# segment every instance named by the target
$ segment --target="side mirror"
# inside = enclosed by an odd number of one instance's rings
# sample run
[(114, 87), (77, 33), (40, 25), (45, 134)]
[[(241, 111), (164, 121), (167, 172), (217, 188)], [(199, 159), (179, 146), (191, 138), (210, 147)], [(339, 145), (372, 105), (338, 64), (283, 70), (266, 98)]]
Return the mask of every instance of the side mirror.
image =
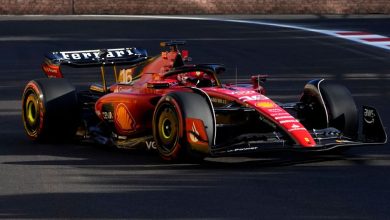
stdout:
[(268, 77), (268, 75), (264, 75), (260, 74), (259, 75), (255, 75), (251, 76), (251, 78), (253, 89), (262, 94), (265, 94), (265, 89), (263, 87)]

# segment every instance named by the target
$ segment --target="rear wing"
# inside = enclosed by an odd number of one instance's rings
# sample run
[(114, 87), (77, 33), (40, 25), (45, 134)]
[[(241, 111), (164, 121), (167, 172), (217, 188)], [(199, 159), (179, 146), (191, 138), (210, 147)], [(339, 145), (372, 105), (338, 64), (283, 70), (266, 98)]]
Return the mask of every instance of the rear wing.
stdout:
[(45, 54), (45, 59), (42, 65), (43, 72), (49, 77), (58, 78), (63, 78), (61, 70), (61, 66), (64, 65), (75, 67), (114, 66), (114, 72), (116, 69), (116, 65), (134, 65), (144, 61), (149, 58), (147, 53), (145, 49), (129, 48), (120, 48), (116, 49), (100, 49), (94, 50), (72, 51), (52, 52)]

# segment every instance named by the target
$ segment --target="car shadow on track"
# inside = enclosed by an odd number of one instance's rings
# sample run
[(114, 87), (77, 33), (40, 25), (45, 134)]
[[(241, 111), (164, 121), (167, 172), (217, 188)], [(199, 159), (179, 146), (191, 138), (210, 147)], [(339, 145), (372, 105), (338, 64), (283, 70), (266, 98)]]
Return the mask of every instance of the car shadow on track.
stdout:
[[(28, 139), (23, 132), (22, 123), (15, 124), (9, 129), (0, 131), (0, 155), (9, 156), (0, 160), (1, 164), (36, 165), (58, 165), (81, 166), (85, 165), (92, 166), (125, 166), (129, 167), (134, 166), (151, 166), (154, 168), (172, 168), (179, 169), (183, 168), (187, 169), (191, 168), (198, 169), (260, 169), (270, 167), (290, 166), (300, 164), (316, 163), (334, 161), (346, 161), (352, 165), (364, 164), (371, 158), (366, 158), (353, 151), (340, 154), (308, 153), (288, 152), (270, 152), (260, 153), (250, 157), (244, 157), (240, 156), (236, 157), (206, 158), (202, 163), (189, 163), (185, 161), (179, 163), (167, 162), (160, 159), (157, 152), (153, 151), (139, 150), (120, 150), (91, 144), (69, 143), (51, 143), (43, 144), (35, 143)], [(14, 119), (10, 118), (9, 121), (19, 122), (21, 119)], [(13, 156), (17, 156), (18, 160), (13, 160)], [(39, 159), (34, 156), (40, 155)]]
[[(177, 162), (162, 161), (159, 157), (156, 151), (112, 149), (107, 147), (90, 144), (69, 144), (64, 143), (56, 144), (40, 144), (32, 142), (26, 138), (21, 138), (18, 142), (14, 142), (10, 148), (1, 150), (2, 155), (18, 155), (26, 156), (24, 160), (13, 161), (9, 159), (3, 162), (3, 164), (30, 165), (57, 165), (82, 166), (86, 165), (91, 166), (114, 166), (118, 168), (118, 166), (145, 166), (143, 169), (150, 165), (154, 170), (158, 167), (162, 168), (187, 169), (260, 169), (270, 167), (278, 167), (312, 163), (336, 161), (347, 161), (353, 164), (364, 164), (364, 158), (359, 158), (359, 155), (354, 155), (347, 152), (338, 154), (312, 153), (304, 153), (284, 151), (259, 153), (248, 157), (242, 156), (216, 157), (207, 157), (204, 161), (197, 163), (183, 161)], [(38, 160), (33, 155), (41, 155)]]

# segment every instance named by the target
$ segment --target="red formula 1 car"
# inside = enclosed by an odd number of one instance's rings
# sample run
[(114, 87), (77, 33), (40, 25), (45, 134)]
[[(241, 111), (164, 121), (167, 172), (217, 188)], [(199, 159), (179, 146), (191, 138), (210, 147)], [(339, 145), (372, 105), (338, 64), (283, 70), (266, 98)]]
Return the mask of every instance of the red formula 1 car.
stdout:
[[(217, 77), (225, 71), (224, 66), (219, 64), (193, 64), (189, 62), (188, 51), (177, 48), (185, 42), (173, 41), (160, 43), (164, 50), (159, 56), (149, 57), (144, 49), (130, 48), (99, 50), (55, 52), (47, 54), (42, 67), (48, 78), (29, 81), (25, 88), (22, 101), (24, 127), (28, 137), (36, 141), (74, 138), (122, 148), (137, 148), (156, 149), (164, 160), (175, 160), (184, 158), (201, 159), (207, 156), (218, 156), (284, 149), (289, 150), (316, 151), (331, 150), (340, 147), (360, 145), (383, 144), (387, 142), (387, 137), (378, 113), (373, 107), (363, 106), (360, 118), (356, 105), (349, 92), (345, 87), (328, 83), (322, 79), (315, 79), (305, 84), (300, 101), (284, 104), (272, 100), (266, 96), (263, 86), (264, 76), (255, 76), (246, 84), (222, 84)], [(94, 84), (84, 91), (79, 91), (62, 76), (61, 65), (76, 67), (86, 67), (97, 66), (101, 68), (102, 85)], [(107, 86), (105, 70), (106, 66), (113, 66), (116, 83)], [(124, 65), (128, 67), (117, 72), (117, 67)]]

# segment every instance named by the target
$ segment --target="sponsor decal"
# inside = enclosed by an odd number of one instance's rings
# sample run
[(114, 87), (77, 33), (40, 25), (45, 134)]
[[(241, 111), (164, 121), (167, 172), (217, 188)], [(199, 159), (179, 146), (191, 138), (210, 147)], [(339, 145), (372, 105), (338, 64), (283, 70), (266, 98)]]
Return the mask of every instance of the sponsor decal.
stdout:
[(146, 141), (145, 143), (148, 150), (156, 150), (157, 148), (156, 142), (154, 141)]
[[(112, 104), (113, 103), (104, 103), (101, 108), (100, 113), (96, 114), (109, 122), (113, 122), (114, 118), (113, 116), (114, 108)], [(103, 113), (104, 112), (106, 113)]]
[(364, 114), (364, 120), (367, 124), (371, 124), (375, 122), (375, 117), (376, 117), (375, 113), (373, 109), (369, 109), (365, 108), (364, 111), (363, 116)]
[[(282, 113), (271, 113), (270, 115), (274, 117), (280, 117), (278, 116), (282, 117), (285, 116), (288, 117), (286, 116), (291, 117), (293, 118), (289, 113), (285, 112), (280, 112)], [(271, 110), (273, 110), (272, 108)]]
[[(288, 128), (289, 133), (290, 132), (294, 131), (307, 130), (305, 128), (301, 126), (296, 124), (292, 124), (289, 130)], [(296, 120), (295, 122), (297, 122)]]
[(207, 153), (209, 149), (208, 144), (208, 137), (206, 133), (205, 127), (202, 120), (198, 119), (191, 118), (187, 118), (186, 121), (186, 128), (187, 138), (189, 142), (192, 149), (200, 152), (204, 152)]
[(249, 95), (257, 93), (256, 91), (250, 90), (246, 90), (244, 91), (234, 91), (230, 92), (230, 94), (235, 95)]
[(287, 116), (281, 116), (275, 117), (276, 120), (283, 119), (292, 119), (290, 118), (294, 119), (294, 117), (290, 115), (285, 115)]
[[(294, 129), (301, 128), (299, 125), (294, 124), (290, 127)], [(295, 120), (295, 122), (296, 122), (296, 121)]]
[(199, 133), (196, 128), (195, 123), (194, 121), (192, 124), (192, 133), (189, 134), (190, 139), (193, 143), (197, 143), (199, 141), (198, 138), (193, 134), (195, 133), (198, 137), (199, 135)]
[(112, 112), (102, 112), (102, 116), (104, 120), (112, 120), (113, 119), (113, 115)]
[(272, 102), (266, 101), (262, 101), (264, 102), (258, 102), (254, 105), (257, 107), (266, 108), (270, 109), (275, 107), (275, 104)]
[(289, 132), (295, 131), (299, 131), (306, 130), (305, 128), (291, 128), (293, 129), (288, 129)]
[(129, 132), (135, 130), (135, 121), (134, 119), (127, 108), (123, 103), (121, 103), (116, 107), (115, 116), (115, 120), (118, 127), (123, 130)]
[(57, 74), (58, 71), (59, 70), (50, 66), (43, 66), (43, 68), (46, 73), (50, 73)]
[(133, 69), (121, 69), (119, 74), (118, 81), (119, 82), (125, 84), (129, 84), (131, 83), (133, 79), (132, 75), (133, 73)]
[(260, 95), (244, 96), (238, 98), (238, 99), (244, 102), (251, 101), (255, 101), (268, 100), (268, 98), (264, 96), (259, 94)]
[(46, 63), (42, 64), (42, 66), (43, 70), (49, 78), (62, 78), (62, 74), (59, 66), (58, 65), (54, 65)]
[(249, 151), (253, 151), (258, 149), (260, 147), (247, 147), (243, 148), (237, 148), (230, 150), (226, 151), (229, 153), (236, 152)]
[(221, 104), (227, 104), (227, 100), (219, 98), (211, 97), (211, 101), (214, 103)]
[[(71, 51), (59, 52), (61, 55), (63, 59), (74, 60), (92, 59), (96, 59), (100, 58), (101, 51), (97, 50), (92, 50), (90, 51)], [(121, 57), (134, 55), (133, 51), (130, 49), (109, 49), (106, 56), (108, 58), (121, 58)]]
[(282, 111), (284, 110), (278, 108), (274, 108), (272, 109), (268, 109), (268, 112), (273, 113), (277, 113), (275, 114), (271, 114), (273, 115), (277, 115), (279, 114), (284, 115), (282, 114), (288, 115), (288, 113)]
[[(294, 119), (295, 120), (287, 120), (279, 121), (280, 124), (290, 123), (297, 123), (298, 121)], [(298, 125), (294, 124), (292, 126), (292, 128), (297, 128), (300, 127)], [(294, 127), (294, 126), (298, 126), (298, 127)]]

